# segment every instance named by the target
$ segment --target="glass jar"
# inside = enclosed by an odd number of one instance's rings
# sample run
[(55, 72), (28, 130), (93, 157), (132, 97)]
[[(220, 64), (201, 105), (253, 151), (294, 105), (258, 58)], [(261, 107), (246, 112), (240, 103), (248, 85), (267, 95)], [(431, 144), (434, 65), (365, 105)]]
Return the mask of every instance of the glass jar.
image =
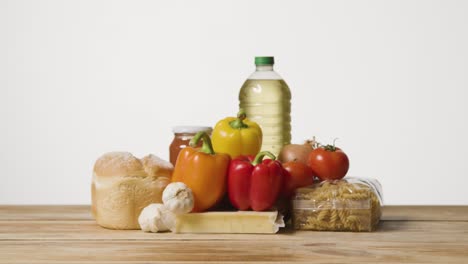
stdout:
[[(180, 150), (188, 146), (190, 141), (198, 132), (203, 131), (207, 132), (211, 137), (212, 128), (205, 126), (177, 126), (172, 129), (174, 134), (174, 138), (170, 145), (169, 149), (170, 157), (170, 162), (175, 165)], [(198, 147), (201, 147), (202, 143), (200, 140)]]

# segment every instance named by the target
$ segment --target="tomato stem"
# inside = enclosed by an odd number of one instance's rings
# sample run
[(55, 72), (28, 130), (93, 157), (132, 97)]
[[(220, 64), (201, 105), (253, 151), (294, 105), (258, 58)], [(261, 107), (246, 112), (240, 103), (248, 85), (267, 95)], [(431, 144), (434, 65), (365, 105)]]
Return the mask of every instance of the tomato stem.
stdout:
[(335, 147), (335, 144), (338, 139), (339, 138), (335, 138), (333, 141), (333, 147)]
[(336, 147), (335, 145), (337, 139), (338, 141), (338, 138), (335, 138), (333, 141), (333, 145), (328, 145), (324, 146), (324, 149), (327, 151), (335, 152), (337, 148)]

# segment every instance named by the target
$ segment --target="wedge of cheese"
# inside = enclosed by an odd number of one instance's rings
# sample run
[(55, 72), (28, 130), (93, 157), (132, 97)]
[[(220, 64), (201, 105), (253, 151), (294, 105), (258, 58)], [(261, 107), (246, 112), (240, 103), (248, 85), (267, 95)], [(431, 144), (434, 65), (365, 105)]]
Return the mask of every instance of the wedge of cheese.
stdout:
[(193, 213), (178, 215), (175, 226), (172, 230), (175, 233), (274, 233), (278, 232), (279, 228), (285, 226), (283, 216), (276, 211), (265, 212), (243, 211), (239, 211), (237, 212), (215, 212)]

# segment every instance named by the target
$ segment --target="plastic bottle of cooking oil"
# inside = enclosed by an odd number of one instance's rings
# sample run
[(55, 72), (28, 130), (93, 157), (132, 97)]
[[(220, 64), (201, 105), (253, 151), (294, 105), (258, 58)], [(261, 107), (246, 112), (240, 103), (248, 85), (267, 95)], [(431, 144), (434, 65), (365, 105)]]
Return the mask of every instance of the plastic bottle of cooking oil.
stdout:
[(283, 145), (291, 143), (291, 118), (290, 114), (291, 110), (291, 93), (289, 88), (285, 81), (273, 69), (274, 61), (274, 57), (255, 57), (256, 71), (251, 74), (245, 82), (242, 87), (239, 94), (240, 108), (245, 110), (248, 118), (258, 123), (262, 127), (263, 136), (262, 151), (269, 151), (277, 156)]

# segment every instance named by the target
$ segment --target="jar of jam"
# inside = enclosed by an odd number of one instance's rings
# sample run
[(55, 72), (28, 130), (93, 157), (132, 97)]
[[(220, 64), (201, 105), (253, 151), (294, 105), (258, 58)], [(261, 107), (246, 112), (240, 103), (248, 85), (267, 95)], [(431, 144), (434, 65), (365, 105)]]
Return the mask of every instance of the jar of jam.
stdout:
[[(172, 129), (174, 134), (174, 138), (169, 148), (170, 158), (170, 162), (175, 165), (180, 150), (188, 146), (191, 139), (200, 131), (204, 131), (211, 135), (212, 129), (211, 127), (203, 126), (177, 126)], [(201, 147), (202, 143), (200, 140), (199, 147)]]

